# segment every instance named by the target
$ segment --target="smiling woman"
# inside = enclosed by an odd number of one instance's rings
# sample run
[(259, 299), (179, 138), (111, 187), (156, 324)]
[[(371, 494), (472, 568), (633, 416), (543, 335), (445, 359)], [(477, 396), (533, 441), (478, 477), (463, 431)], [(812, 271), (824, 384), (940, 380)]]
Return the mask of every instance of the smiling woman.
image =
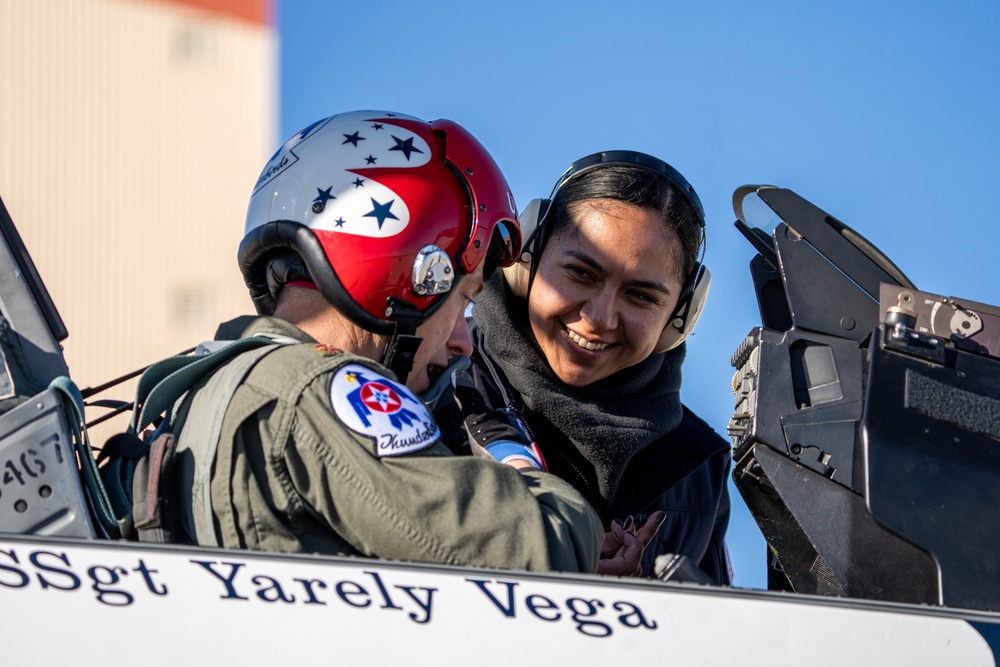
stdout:
[(529, 320), (535, 340), (556, 376), (570, 386), (581, 387), (603, 379), (650, 356), (678, 301), (682, 284), (679, 261), (662, 261), (666, 257), (674, 260), (682, 256), (681, 242), (675, 230), (663, 224), (657, 212), (612, 199), (583, 200), (570, 208), (570, 221), (554, 233), (541, 257), (529, 297)]
[[(633, 573), (640, 562), (649, 575), (656, 555), (668, 552), (687, 556), (718, 583), (730, 583), (724, 538), (730, 512), (726, 483), (729, 466), (729, 444), (681, 404), (680, 387), (685, 338), (694, 326), (707, 294), (708, 275), (698, 260), (704, 244), (704, 214), (698, 197), (682, 175), (662, 161), (641, 153), (615, 151), (584, 157), (559, 179), (549, 200), (534, 200), (521, 216), (525, 241), (519, 264), (490, 280), (473, 309), (473, 374), (495, 408), (505, 408), (517, 415), (546, 460), (549, 470), (569, 481), (589, 499), (611, 533), (623, 530), (651, 543), (626, 554), (621, 542), (606, 542), (606, 557)], [(639, 530), (642, 515), (650, 516), (650, 524)]]

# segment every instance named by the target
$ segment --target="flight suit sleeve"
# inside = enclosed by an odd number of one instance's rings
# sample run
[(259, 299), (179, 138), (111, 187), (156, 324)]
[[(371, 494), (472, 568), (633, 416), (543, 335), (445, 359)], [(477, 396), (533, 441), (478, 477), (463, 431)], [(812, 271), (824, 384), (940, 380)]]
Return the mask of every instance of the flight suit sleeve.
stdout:
[(528, 570), (595, 571), (603, 530), (596, 514), (576, 490), (559, 478), (543, 472), (521, 472), (497, 462), (477, 457), (455, 456), (436, 438), (424, 448), (398, 456), (378, 456), (375, 444), (381, 434), (354, 432), (331, 404), (329, 377), (319, 377), (303, 391), (282, 433), (272, 433), (290, 488), (305, 510), (314, 515), (361, 552), (369, 556), (414, 561)]

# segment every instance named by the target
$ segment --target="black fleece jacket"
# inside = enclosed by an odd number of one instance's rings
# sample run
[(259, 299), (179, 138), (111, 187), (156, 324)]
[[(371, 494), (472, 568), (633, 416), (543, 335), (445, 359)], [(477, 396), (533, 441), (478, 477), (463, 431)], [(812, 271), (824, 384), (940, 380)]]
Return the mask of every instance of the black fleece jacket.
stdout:
[[(730, 514), (730, 502), (727, 483), (731, 462), (730, 445), (706, 423), (685, 407), (679, 425), (635, 454), (628, 463), (614, 497), (608, 502), (599, 495), (593, 464), (586, 460), (573, 443), (543, 415), (527, 408), (520, 400), (499, 366), (491, 356), (482, 332), (474, 323), (469, 323), (475, 346), (470, 371), (492, 409), (511, 408), (519, 415), (542, 452), (550, 471), (574, 485), (593, 505), (607, 528), (614, 519), (624, 520), (629, 516), (649, 515), (658, 510), (665, 511), (666, 517), (652, 544), (647, 547), (643, 560), (643, 573), (652, 576), (655, 557), (666, 552), (687, 556), (718, 584), (730, 584), (729, 560), (724, 541)], [(461, 416), (450, 407), (437, 417), (443, 430), (453, 429), (453, 449), (459, 451), (465, 436), (461, 432)]]

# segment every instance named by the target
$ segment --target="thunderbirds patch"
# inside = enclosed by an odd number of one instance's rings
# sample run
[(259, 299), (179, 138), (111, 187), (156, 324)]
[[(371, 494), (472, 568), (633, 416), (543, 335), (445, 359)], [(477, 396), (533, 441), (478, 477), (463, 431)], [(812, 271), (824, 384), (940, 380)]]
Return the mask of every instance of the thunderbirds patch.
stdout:
[(436, 442), (440, 436), (439, 429), (424, 405), (404, 386), (390, 380), (369, 368), (358, 364), (348, 364), (338, 370), (331, 384), (331, 404), (336, 415), (350, 430), (374, 438), (377, 456), (397, 456), (421, 450)]

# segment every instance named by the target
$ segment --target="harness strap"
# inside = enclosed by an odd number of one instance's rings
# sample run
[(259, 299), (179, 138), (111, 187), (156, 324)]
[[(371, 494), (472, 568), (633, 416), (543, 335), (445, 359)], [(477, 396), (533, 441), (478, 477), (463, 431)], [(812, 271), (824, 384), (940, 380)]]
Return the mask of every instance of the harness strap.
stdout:
[[(211, 485), (212, 465), (217, 452), (224, 419), (234, 395), (252, 368), (268, 354), (279, 348), (282, 344), (269, 341), (269, 345), (241, 354), (211, 376), (203, 388), (194, 393), (188, 413), (180, 435), (184, 444), (194, 454), (194, 470), (192, 504), (192, 515), (197, 543), (204, 546), (219, 547), (216, 535), (211, 496)], [(199, 418), (192, 419), (193, 414)]]
[[(224, 343), (214, 349), (206, 346), (201, 353), (193, 356), (171, 357), (153, 365), (141, 376), (136, 396), (136, 408), (129, 428), (138, 434), (159, 415), (169, 409), (179, 398), (213, 370), (233, 357), (247, 350), (292, 340), (282, 337), (259, 335)], [(166, 421), (171, 421), (168, 413)]]
[(132, 521), (128, 516), (120, 518), (115, 515), (104, 485), (100, 477), (85, 425), (82, 393), (67, 376), (56, 377), (49, 386), (63, 394), (66, 415), (74, 441), (74, 445), (84, 481), (84, 489), (92, 515), (97, 519), (98, 527), (103, 537), (117, 540)]
[(162, 413), (168, 409), (186, 392), (214, 369), (241, 352), (275, 342), (262, 336), (238, 339), (221, 348), (206, 354), (198, 354), (186, 357), (170, 357), (149, 367), (139, 380), (139, 386), (136, 390), (135, 402), (136, 408), (129, 427), (134, 433), (140, 433)]
[(133, 478), (133, 498), (132, 513), (136, 533), (139, 541), (155, 543), (174, 543), (178, 541), (176, 518), (176, 507), (172, 473), (176, 448), (176, 437), (171, 433), (161, 433), (149, 447), (149, 454), (136, 462)]

